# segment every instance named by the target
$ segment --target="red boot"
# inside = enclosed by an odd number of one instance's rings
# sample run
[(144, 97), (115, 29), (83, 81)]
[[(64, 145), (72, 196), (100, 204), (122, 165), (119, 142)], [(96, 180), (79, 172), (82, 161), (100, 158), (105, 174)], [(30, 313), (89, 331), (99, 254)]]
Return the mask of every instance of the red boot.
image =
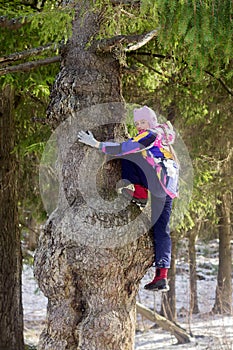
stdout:
[(156, 268), (156, 273), (154, 279), (149, 283), (144, 286), (144, 289), (155, 291), (161, 291), (165, 292), (169, 291), (169, 287), (167, 279), (168, 268)]
[(122, 195), (129, 199), (134, 203), (139, 204), (142, 206), (145, 206), (147, 202), (148, 196), (148, 189), (140, 185), (136, 184), (134, 186), (134, 191), (131, 190), (127, 188), (123, 188), (122, 191)]

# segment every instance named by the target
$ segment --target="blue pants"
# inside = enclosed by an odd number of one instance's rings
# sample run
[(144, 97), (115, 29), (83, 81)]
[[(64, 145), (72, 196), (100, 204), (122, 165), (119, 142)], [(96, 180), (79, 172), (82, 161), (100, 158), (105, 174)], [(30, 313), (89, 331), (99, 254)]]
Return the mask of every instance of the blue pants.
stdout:
[(133, 184), (138, 184), (148, 189), (151, 193), (151, 222), (153, 230), (155, 257), (155, 266), (159, 268), (169, 268), (171, 259), (171, 243), (169, 223), (172, 207), (172, 199), (164, 191), (159, 181), (155, 170), (147, 162), (140, 153), (136, 154), (131, 154), (121, 159), (122, 165), (122, 179), (127, 180)]

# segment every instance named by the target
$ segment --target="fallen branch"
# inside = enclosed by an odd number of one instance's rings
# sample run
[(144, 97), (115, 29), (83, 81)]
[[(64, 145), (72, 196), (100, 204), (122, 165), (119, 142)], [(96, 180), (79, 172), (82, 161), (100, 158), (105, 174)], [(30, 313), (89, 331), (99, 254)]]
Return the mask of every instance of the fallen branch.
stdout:
[(168, 320), (164, 317), (155, 312), (154, 312), (147, 308), (143, 305), (137, 302), (136, 305), (136, 311), (149, 320), (156, 323), (159, 326), (165, 330), (169, 332), (175, 336), (178, 342), (178, 344), (183, 344), (191, 342), (191, 336), (182, 328), (176, 324)]
[(53, 63), (59, 62), (61, 60), (61, 56), (54, 56), (56, 57), (52, 57), (41, 60), (33, 61), (28, 62), (13, 66), (8, 66), (1, 69), (0, 70), (0, 76), (10, 73), (13, 73), (21, 71), (21, 72), (25, 72), (35, 68)]

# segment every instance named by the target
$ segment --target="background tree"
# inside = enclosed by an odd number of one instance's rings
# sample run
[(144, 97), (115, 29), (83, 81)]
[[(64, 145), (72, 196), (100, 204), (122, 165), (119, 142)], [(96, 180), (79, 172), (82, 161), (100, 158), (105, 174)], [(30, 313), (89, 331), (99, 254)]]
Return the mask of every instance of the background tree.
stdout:
[[(33, 117), (37, 120), (44, 116), (45, 109), (48, 102), (49, 86), (53, 80), (58, 67), (52, 66), (40, 69), (31, 73), (26, 73), (31, 63), (24, 60), (30, 60), (34, 57), (38, 57), (39, 61), (46, 61), (43, 55), (49, 52), (54, 52), (55, 45), (50, 50), (46, 44), (43, 48), (44, 42), (65, 39), (67, 26), (63, 27), (70, 15), (61, 12), (52, 21), (50, 17), (54, 2), (45, 2), (29, 1), (23, 2), (10, 1), (1, 3), (1, 15), (0, 26), (2, 42), (0, 63), (2, 76), (0, 80), (1, 94), (1, 185), (0, 193), (1, 201), (1, 229), (0, 233), (1, 247), (1, 260), (0, 283), (1, 294), (0, 303), (1, 314), (0, 323), (0, 348), (9, 350), (18, 349), (23, 349), (23, 323), (21, 285), (22, 255), (21, 248), (21, 239), (25, 238), (25, 230), (35, 231), (35, 227), (30, 224), (45, 215), (39, 195), (38, 177), (39, 155), (49, 135), (49, 127), (33, 122)], [(21, 65), (21, 69), (17, 67), (18, 73), (14, 75), (6, 74), (6, 66), (10, 70), (15, 63)], [(38, 44), (39, 50), (34, 50)], [(60, 18), (57, 24), (56, 18)], [(36, 67), (40, 67), (37, 61)]]
[(14, 124), (13, 108), (14, 98), (14, 90), (7, 84), (0, 94), (0, 132), (0, 148), (1, 170), (0, 197), (1, 201), (0, 218), (1, 225), (0, 238), (0, 267), (0, 308), (1, 312), (0, 323), (1, 336), (0, 345), (1, 349), (12, 349), (23, 350), (23, 319), (21, 289), (21, 273), (22, 269), (20, 245), (20, 237), (18, 224), (17, 207), (17, 177), (18, 169), (16, 157), (13, 152), (14, 146), (14, 135), (15, 131)]

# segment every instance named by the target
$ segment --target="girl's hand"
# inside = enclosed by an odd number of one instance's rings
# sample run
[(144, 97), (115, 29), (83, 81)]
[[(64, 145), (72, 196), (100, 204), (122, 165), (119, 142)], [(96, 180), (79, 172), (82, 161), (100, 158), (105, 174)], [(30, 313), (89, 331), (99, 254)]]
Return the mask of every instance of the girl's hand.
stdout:
[(78, 141), (85, 144), (90, 146), (93, 147), (98, 148), (99, 146), (99, 142), (94, 138), (93, 134), (89, 131), (85, 132), (81, 130), (82, 131), (78, 132)]

